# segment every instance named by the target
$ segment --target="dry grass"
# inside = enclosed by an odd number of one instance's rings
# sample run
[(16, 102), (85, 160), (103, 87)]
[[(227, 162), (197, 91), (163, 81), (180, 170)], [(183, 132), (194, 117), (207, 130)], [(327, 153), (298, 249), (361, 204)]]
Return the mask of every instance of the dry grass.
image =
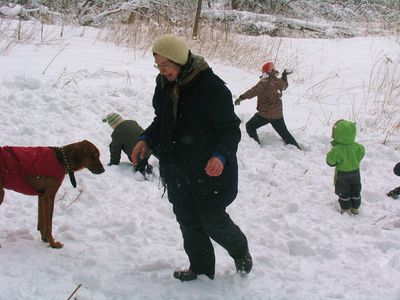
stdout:
[(118, 24), (111, 28), (103, 30), (99, 39), (106, 42), (110, 42), (114, 44), (133, 48), (143, 54), (149, 52), (155, 39), (166, 32), (170, 32), (185, 37), (192, 52), (204, 56), (208, 61), (209, 59), (222, 61), (234, 66), (249, 70), (259, 70), (261, 65), (268, 60), (273, 61), (276, 65), (288, 68), (295, 69), (298, 64), (299, 57), (293, 53), (288, 55), (281, 55), (284, 46), (281, 38), (275, 38), (267, 36), (260, 36), (256, 37), (239, 35), (230, 32), (228, 27), (226, 27), (222, 24), (216, 25), (204, 25), (197, 39), (192, 39), (192, 28), (188, 27), (179, 27), (173, 26), (167, 22), (160, 24), (150, 20), (144, 21), (143, 20), (127, 25)]
[(24, 45), (31, 44), (37, 42), (42, 44), (46, 44), (54, 42), (57, 38), (57, 33), (55, 27), (51, 25), (47, 26), (40, 22), (25, 22), (9, 20), (0, 18), (0, 55), (7, 55), (15, 47), (19, 45)]
[[(139, 56), (148, 54), (155, 39), (166, 32), (175, 33), (185, 37), (192, 51), (203, 56), (208, 60), (217, 60), (239, 68), (251, 71), (258, 71), (263, 63), (268, 60), (274, 61), (278, 68), (290, 68), (296, 72), (305, 59), (296, 49), (290, 46), (290, 42), (286, 39), (263, 36), (256, 37), (239, 35), (231, 32), (228, 24), (219, 23), (203, 25), (198, 39), (192, 39), (192, 28), (187, 26), (180, 27), (161, 20), (136, 19), (130, 24), (117, 23), (113, 27), (100, 29), (95, 39), (134, 49), (135, 55)], [(331, 72), (326, 78), (314, 84), (299, 97), (297, 104), (305, 99), (320, 104), (322, 113), (319, 117), (322, 124), (329, 125), (332, 121), (332, 111), (325, 108), (327, 104), (323, 99), (332, 98), (332, 93), (336, 93), (338, 98), (344, 99), (348, 97), (349, 105), (349, 118), (357, 121), (361, 128), (365, 128), (368, 120), (369, 126), (384, 133), (384, 144), (399, 136), (400, 130), (399, 116), (400, 110), (400, 53), (393, 58), (385, 56), (379, 58), (374, 62), (368, 84), (363, 89), (363, 100), (360, 105), (359, 93), (355, 93), (356, 87), (333, 91), (329, 83), (336, 78), (336, 71)], [(1, 19), (0, 24), (0, 55), (6, 55), (17, 45), (30, 43), (34, 41), (40, 44), (51, 42), (57, 34), (44, 26), (39, 22), (35, 24), (30, 23), (26, 25)], [(301, 80), (298, 76), (292, 80)], [(371, 126), (371, 114), (373, 122)]]
[(373, 105), (375, 127), (385, 133), (385, 138), (383, 143), (387, 143), (392, 138), (396, 137), (400, 132), (400, 54), (398, 54), (393, 58), (385, 56), (379, 58), (374, 64), (370, 76), (367, 94), (367, 97)]
[(0, 55), (7, 55), (11, 50), (14, 47), (20, 42), (25, 41), (29, 41), (32, 35), (24, 32), (21, 33), (22, 22), (19, 22), (17, 28), (14, 23), (13, 23), (4, 19), (0, 19)]

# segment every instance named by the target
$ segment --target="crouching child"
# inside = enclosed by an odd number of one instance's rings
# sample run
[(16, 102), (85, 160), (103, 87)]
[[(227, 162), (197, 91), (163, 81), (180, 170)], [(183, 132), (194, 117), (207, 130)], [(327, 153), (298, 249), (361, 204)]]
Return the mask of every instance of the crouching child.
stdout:
[[(109, 146), (110, 152), (110, 161), (107, 165), (119, 165), (121, 157), (121, 152), (124, 152), (130, 161), (132, 157), (130, 157), (132, 150), (136, 144), (139, 137), (144, 131), (142, 127), (134, 120), (124, 120), (119, 114), (115, 113), (109, 113), (103, 120), (103, 122), (107, 122), (112, 127), (113, 131), (111, 136), (112, 140)], [(138, 163), (135, 167), (135, 171), (139, 171), (142, 175), (146, 177), (146, 174), (152, 174), (153, 167), (148, 162), (149, 156), (144, 159), (139, 159)]]
[(331, 143), (333, 147), (326, 155), (326, 161), (328, 165), (335, 168), (334, 185), (335, 183), (335, 193), (339, 196), (338, 201), (340, 205), (341, 213), (357, 214), (361, 203), (361, 182), (359, 166), (365, 154), (364, 146), (356, 142), (355, 143), (356, 131), (356, 126), (354, 122), (343, 120), (339, 120), (334, 125), (332, 129), (332, 139)]

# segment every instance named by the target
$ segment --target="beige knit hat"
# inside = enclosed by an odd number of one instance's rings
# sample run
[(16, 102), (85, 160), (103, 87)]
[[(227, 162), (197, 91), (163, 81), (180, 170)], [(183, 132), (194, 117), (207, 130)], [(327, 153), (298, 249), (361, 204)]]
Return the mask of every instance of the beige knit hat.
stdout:
[(116, 113), (109, 113), (103, 120), (103, 122), (108, 122), (109, 125), (114, 129), (121, 123), (125, 120), (118, 114)]
[(154, 42), (152, 50), (153, 53), (158, 54), (180, 65), (184, 65), (188, 62), (189, 49), (185, 42), (182, 38), (172, 34), (165, 34), (160, 37)]

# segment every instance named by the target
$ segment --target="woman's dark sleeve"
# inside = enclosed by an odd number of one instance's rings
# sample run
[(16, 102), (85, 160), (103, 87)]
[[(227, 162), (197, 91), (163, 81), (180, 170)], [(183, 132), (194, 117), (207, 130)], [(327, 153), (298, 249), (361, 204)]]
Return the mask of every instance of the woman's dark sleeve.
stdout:
[(241, 134), (239, 126), (240, 124), (240, 120), (234, 112), (231, 93), (222, 80), (215, 75), (216, 79), (209, 83), (207, 88), (202, 91), (206, 91), (204, 97), (202, 97), (203, 101), (205, 102), (203, 107), (207, 116), (208, 116), (213, 125), (216, 143), (214, 152), (220, 154), (228, 160), (236, 159), (237, 148), (241, 138)]
[(151, 124), (145, 129), (140, 138), (141, 140), (145, 140), (149, 147), (154, 150), (155, 149), (159, 146), (160, 140), (160, 105), (161, 91), (162, 93), (161, 87), (161, 83), (159, 75), (156, 80), (156, 84), (155, 91), (153, 96), (152, 103), (154, 110), (155, 116)]

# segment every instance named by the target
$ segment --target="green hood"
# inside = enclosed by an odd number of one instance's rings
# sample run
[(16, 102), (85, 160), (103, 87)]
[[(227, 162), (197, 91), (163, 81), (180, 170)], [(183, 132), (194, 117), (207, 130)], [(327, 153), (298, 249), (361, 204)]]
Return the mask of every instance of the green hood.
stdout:
[(345, 144), (345, 145), (354, 143), (356, 135), (356, 126), (354, 122), (349, 121), (345, 120), (340, 120), (334, 127), (333, 133), (334, 143), (337, 144)]

